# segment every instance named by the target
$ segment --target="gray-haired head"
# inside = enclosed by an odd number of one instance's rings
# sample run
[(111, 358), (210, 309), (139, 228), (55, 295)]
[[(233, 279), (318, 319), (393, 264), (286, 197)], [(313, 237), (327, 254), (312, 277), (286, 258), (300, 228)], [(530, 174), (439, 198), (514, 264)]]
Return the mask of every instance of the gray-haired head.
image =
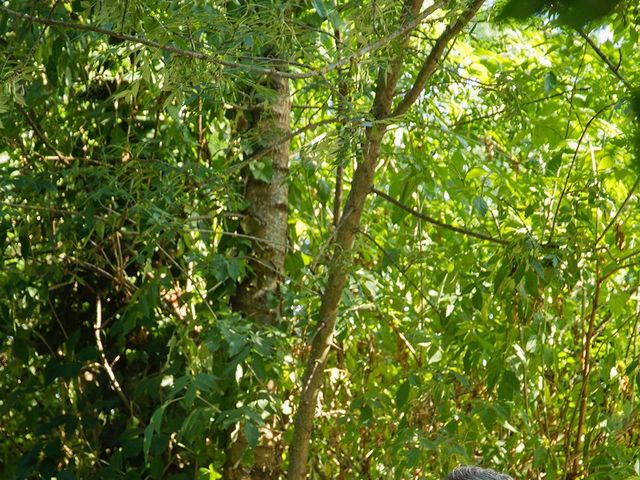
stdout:
[(513, 480), (509, 475), (499, 473), (493, 470), (470, 466), (463, 466), (456, 469), (447, 476), (445, 480)]

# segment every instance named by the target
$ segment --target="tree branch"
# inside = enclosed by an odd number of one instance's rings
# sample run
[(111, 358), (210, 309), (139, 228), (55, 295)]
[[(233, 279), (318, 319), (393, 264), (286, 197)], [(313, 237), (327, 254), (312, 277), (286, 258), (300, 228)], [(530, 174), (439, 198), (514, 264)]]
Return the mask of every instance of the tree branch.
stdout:
[[(287, 480), (303, 480), (306, 476), (307, 464), (318, 395), (322, 385), (324, 370), (330, 351), (333, 345), (334, 331), (343, 290), (348, 278), (350, 258), (365, 202), (372, 186), (380, 148), (387, 126), (380, 122), (375, 122), (366, 129), (362, 150), (361, 159), (354, 174), (351, 186), (341, 218), (335, 231), (334, 250), (330, 263), (327, 285), (323, 294), (318, 319), (317, 327), (311, 343), (311, 350), (302, 380), (302, 389), (298, 406), (294, 419), (294, 430), (289, 452), (289, 467), (287, 473)], [(379, 68), (375, 97), (371, 108), (374, 119), (381, 120), (388, 114), (402, 66), (402, 61), (407, 41), (406, 35), (402, 41), (398, 41), (399, 53), (388, 69)], [(405, 0), (400, 20), (401, 28), (405, 27), (410, 18), (418, 13), (423, 0)]]
[(625, 86), (627, 89), (631, 90), (632, 86), (621, 73), (618, 66), (614, 65), (612, 61), (609, 58), (595, 43), (582, 29), (577, 29), (578, 34), (583, 38), (592, 49), (605, 63), (611, 71)]
[(567, 174), (566, 173), (564, 184), (554, 214), (547, 244), (551, 244), (554, 234), (558, 215), (562, 200), (566, 194), (570, 177), (581, 145), (591, 124), (592, 124), (594, 120), (610, 107), (614, 106), (614, 104), (607, 104), (596, 112), (589, 120), (585, 126), (578, 141), (578, 143), (575, 149)]
[(290, 132), (282, 136), (263, 148), (248, 155), (240, 162), (231, 166), (229, 170), (237, 170), (247, 165), (253, 161), (260, 160), (270, 153), (277, 147), (308, 131), (324, 125), (338, 122), (341, 120), (334, 118), (328, 118), (314, 123), (310, 123), (292, 132)]
[(435, 226), (458, 233), (483, 240), (502, 245), (510, 245), (509, 241), (498, 238), (485, 234), (447, 224), (427, 215), (424, 214), (407, 206), (385, 193), (373, 187), (372, 192), (384, 199), (395, 205), (399, 208), (414, 216)]
[(101, 299), (98, 295), (96, 299), (96, 318), (94, 326), (94, 333), (96, 341), (96, 346), (101, 358), (103, 368), (106, 372), (113, 390), (114, 390), (125, 406), (131, 415), (135, 417), (131, 403), (124, 393), (113, 371), (113, 370), (106, 357), (105, 350), (101, 340), (102, 320), (102, 312)]
[[(469, 118), (463, 117), (458, 121), (450, 126), (453, 128), (457, 128), (468, 124), (472, 124), (476, 122), (486, 120), (500, 115), (507, 112), (510, 108), (508, 106), (504, 106), (496, 111)], [(538, 103), (558, 97), (565, 96), (567, 92), (563, 91), (530, 100), (519, 104), (519, 107), (523, 107)], [(576, 91), (584, 91), (589, 90), (586, 88), (577, 88)]]
[[(318, 394), (322, 386), (324, 371), (330, 351), (333, 345), (334, 331), (343, 290), (348, 278), (355, 237), (358, 230), (366, 199), (371, 191), (381, 146), (387, 128), (385, 122), (381, 121), (388, 117), (398, 81), (402, 71), (404, 54), (408, 40), (406, 35), (401, 35), (397, 43), (398, 53), (387, 68), (380, 68), (371, 112), (374, 119), (373, 125), (366, 129), (360, 159), (352, 181), (351, 187), (340, 221), (335, 233), (334, 250), (330, 263), (327, 285), (323, 294), (315, 333), (312, 341), (311, 350), (302, 380), (302, 389), (298, 406), (294, 420), (294, 431), (289, 453), (289, 468), (287, 474), (287, 480), (301, 480), (306, 478), (306, 472), (309, 448), (317, 402)], [(400, 21), (400, 30), (412, 31), (406, 27), (419, 15), (423, 0), (405, 0)], [(483, 0), (475, 0), (470, 8), (475, 12)], [(463, 18), (472, 18), (464, 13)]]
[(591, 370), (591, 344), (593, 340), (595, 322), (599, 305), (601, 289), (603, 279), (600, 275), (600, 268), (596, 259), (596, 282), (592, 300), (592, 304), (588, 319), (588, 327), (584, 337), (584, 342), (581, 354), (582, 382), (578, 406), (578, 422), (574, 446), (572, 468), (572, 473), (578, 473), (580, 465), (580, 460), (583, 441), (583, 432), (585, 427), (586, 407), (589, 394), (589, 381)]
[(365, 55), (376, 51), (399, 38), (404, 36), (414, 29), (435, 11), (445, 6), (448, 0), (440, 0), (427, 8), (413, 19), (389, 35), (376, 41), (366, 45), (349, 55), (318, 69), (303, 73), (299, 72), (286, 72), (271, 68), (260, 67), (256, 65), (236, 62), (225, 60), (217, 56), (192, 50), (182, 49), (170, 44), (165, 44), (137, 36), (122, 33), (93, 25), (39, 17), (19, 12), (0, 5), (0, 12), (9, 16), (33, 23), (48, 26), (58, 27), (101, 34), (117, 40), (126, 41), (136, 44), (158, 49), (177, 56), (187, 58), (204, 61), (226, 67), (250, 71), (260, 74), (281, 76), (281, 78), (296, 79), (306, 79), (325, 75), (350, 63), (354, 60)]
[(426, 295), (422, 290), (422, 289), (407, 273), (398, 263), (386, 250), (383, 246), (378, 243), (370, 234), (360, 229), (359, 232), (361, 234), (375, 245), (381, 252), (392, 266), (395, 267), (398, 272), (405, 280), (420, 296), (440, 318), (443, 323), (446, 319), (438, 308)]
[(61, 160), (67, 166), (72, 159), (73, 161), (73, 157), (67, 156), (65, 155), (57, 149), (42, 130), (38, 124), (26, 110), (22, 107), (18, 105), (18, 108), (25, 118), (33, 130), (35, 134), (42, 142), (45, 146), (47, 148), (53, 152), (59, 160)]
[(636, 189), (640, 183), (640, 174), (629, 191), (626, 197), (618, 209), (614, 216), (606, 226), (596, 240), (595, 243), (597, 245), (607, 232), (613, 225), (616, 221), (628, 202), (630, 200)]
[(460, 16), (453, 24), (448, 25), (444, 31), (436, 41), (433, 47), (424, 62), (415, 80), (413, 85), (393, 111), (392, 117), (403, 115), (415, 102), (424, 89), (427, 82), (436, 70), (439, 62), (447, 46), (452, 39), (456, 37), (473, 17), (482, 5), (485, 0), (474, 0), (468, 8)]

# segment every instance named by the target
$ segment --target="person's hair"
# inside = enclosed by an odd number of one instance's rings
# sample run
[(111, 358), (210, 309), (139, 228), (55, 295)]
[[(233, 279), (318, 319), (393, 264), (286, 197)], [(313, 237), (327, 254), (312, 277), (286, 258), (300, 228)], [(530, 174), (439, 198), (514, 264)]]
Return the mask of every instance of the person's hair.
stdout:
[(490, 469), (486, 469), (478, 467), (466, 466), (458, 467), (448, 475), (445, 480), (514, 480), (509, 476)]

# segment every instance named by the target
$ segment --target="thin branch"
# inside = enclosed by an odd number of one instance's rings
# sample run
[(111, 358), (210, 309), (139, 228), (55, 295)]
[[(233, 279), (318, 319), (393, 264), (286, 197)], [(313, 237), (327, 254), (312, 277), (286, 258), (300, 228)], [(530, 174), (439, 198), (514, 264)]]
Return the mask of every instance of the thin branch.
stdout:
[[(349, 100), (349, 83), (351, 71), (353, 68), (353, 63), (351, 68), (339, 70), (338, 73), (337, 90), (336, 101), (338, 114), (340, 121), (338, 157), (335, 179), (335, 186), (333, 204), (333, 216), (332, 221), (335, 228), (338, 225), (342, 206), (343, 192), (343, 187), (345, 158), (349, 152), (349, 148), (348, 133), (346, 128), (347, 122), (346, 114), (347, 108), (346, 102)], [(335, 40), (336, 48), (340, 53), (344, 46), (342, 41), (340, 28), (335, 28)]]
[[(569, 106), (565, 131), (564, 138), (566, 140), (568, 139), (571, 125), (571, 119), (574, 113), (574, 103), (576, 90), (578, 82), (581, 78), (580, 73), (584, 67), (586, 55), (586, 45), (583, 50), (579, 65), (573, 78), (572, 86), (570, 92), (569, 101), (568, 99)], [(576, 112), (576, 116), (581, 126), (582, 124), (579, 115)]]
[(102, 366), (106, 372), (111, 384), (112, 388), (120, 398), (132, 416), (134, 415), (131, 403), (124, 393), (113, 371), (113, 370), (106, 357), (105, 350), (101, 339), (102, 321), (102, 312), (101, 299), (98, 295), (96, 298), (96, 318), (94, 326), (94, 332), (96, 341), (96, 345), (102, 362)]
[(306, 79), (325, 75), (350, 63), (356, 59), (380, 49), (400, 37), (404, 36), (414, 29), (430, 15), (447, 4), (447, 0), (440, 0), (427, 8), (413, 19), (391, 34), (359, 49), (355, 52), (325, 66), (305, 73), (285, 72), (271, 68), (266, 68), (251, 64), (241, 63), (225, 60), (217, 56), (192, 50), (182, 49), (170, 44), (165, 44), (137, 36), (122, 33), (92, 25), (39, 17), (19, 12), (0, 5), (0, 12), (4, 13), (9, 16), (33, 23), (101, 34), (117, 40), (126, 41), (136, 44), (158, 49), (181, 57), (204, 61), (230, 68), (235, 68), (254, 72), (259, 74), (276, 75), (282, 78), (295, 79)]
[(422, 362), (418, 354), (413, 346), (406, 337), (395, 322), (395, 319), (388, 316), (384, 314), (376, 304), (376, 309), (381, 318), (381, 319), (385, 320), (391, 329), (397, 336), (406, 349), (412, 356), (417, 366), (421, 368), (422, 366)]
[(341, 121), (335, 118), (330, 118), (315, 123), (311, 123), (304, 126), (277, 139), (272, 143), (261, 149), (247, 156), (240, 162), (229, 168), (232, 170), (236, 170), (245, 166), (252, 162), (263, 158), (280, 145), (291, 140), (297, 136), (321, 126)]
[(613, 225), (616, 221), (630, 199), (634, 193), (636, 189), (640, 183), (640, 175), (638, 177), (614, 216), (611, 220), (603, 230), (596, 240), (595, 244), (597, 245), (607, 232)]
[(622, 264), (618, 265), (610, 270), (609, 270), (602, 276), (602, 280), (606, 280), (612, 276), (617, 272), (624, 269), (628, 269), (640, 265), (640, 262), (629, 262), (631, 263)]
[(573, 457), (572, 472), (577, 473), (579, 469), (581, 448), (583, 443), (583, 432), (585, 427), (586, 409), (587, 400), (589, 395), (589, 379), (591, 371), (591, 344), (593, 339), (594, 333), (595, 322), (598, 310), (602, 283), (603, 279), (600, 276), (599, 265), (596, 264), (596, 282), (592, 300), (592, 305), (588, 320), (588, 328), (585, 334), (583, 349), (581, 357), (582, 362), (582, 382), (578, 407), (578, 423), (575, 438)]
[(595, 43), (582, 29), (577, 29), (578, 34), (582, 37), (593, 50), (605, 63), (615, 76), (624, 84), (627, 89), (631, 90), (632, 86), (630, 82), (620, 73), (619, 65), (615, 65), (611, 60)]
[(423, 64), (411, 88), (396, 107), (391, 115), (393, 117), (402, 115), (407, 112), (417, 99), (424, 89), (427, 82), (436, 70), (439, 62), (447, 46), (452, 39), (456, 37), (473, 17), (484, 2), (484, 0), (475, 0), (463, 14), (457, 19), (455, 23), (448, 25), (444, 31), (437, 40)]
[(33, 130), (35, 134), (42, 142), (48, 149), (55, 153), (56, 157), (62, 161), (66, 166), (74, 158), (65, 155), (57, 149), (42, 130), (38, 124), (26, 110), (22, 107), (18, 105), (18, 108), (25, 118)]
[(452, 225), (447, 224), (405, 205), (387, 194), (373, 187), (372, 192), (414, 216), (435, 226), (458, 233), (483, 240), (502, 245), (508, 245), (511, 243), (506, 240)]
[[(498, 110), (494, 112), (488, 113), (474, 117), (461, 120), (452, 125), (453, 128), (455, 128), (480, 121), (495, 117), (504, 113), (510, 109), (506, 106), (504, 106)], [(520, 108), (545, 101), (553, 98), (566, 95), (567, 92), (559, 92), (542, 97), (531, 100), (520, 104)], [(578, 91), (589, 90), (586, 88), (579, 88), (575, 90)]]
[(554, 235), (559, 211), (562, 201), (567, 192), (569, 180), (575, 164), (581, 144), (584, 139), (589, 128), (595, 119), (605, 111), (615, 104), (607, 104), (596, 112), (589, 120), (585, 126), (578, 141), (578, 143), (575, 149), (567, 174), (566, 173), (564, 184), (555, 210), (547, 243), (551, 244)]
[(182, 49), (168, 44), (164, 44), (141, 37), (123, 33), (100, 27), (93, 25), (39, 17), (23, 13), (0, 6), (0, 12), (4, 13), (9, 16), (33, 23), (48, 26), (58, 27), (101, 34), (117, 40), (130, 42), (136, 44), (158, 49), (175, 55), (181, 57), (201, 60), (231, 68), (240, 68), (268, 75), (273, 74), (284, 76), (289, 75), (274, 69), (265, 68), (249, 64), (243, 64), (224, 60), (213, 55), (203, 53), (191, 50)]
[(404, 277), (406, 281), (434, 311), (440, 318), (443, 323), (446, 319), (442, 314), (442, 313), (433, 302), (426, 295), (413, 279), (409, 277), (407, 273), (387, 251), (384, 247), (377, 242), (370, 234), (359, 228), (359, 233), (364, 236), (376, 246), (387, 259), (388, 262), (395, 267), (398, 272)]
[(622, 262), (628, 259), (640, 254), (640, 249), (637, 249), (621, 257), (614, 259), (614, 261), (618, 262)]
[(159, 243), (155, 242), (157, 247), (169, 261), (181, 271), (181, 273), (185, 275), (188, 280), (192, 282), (194, 289), (204, 304), (211, 314), (213, 319), (217, 319), (217, 315), (212, 308), (204, 293), (196, 286), (196, 282), (189, 272), (186, 271)]

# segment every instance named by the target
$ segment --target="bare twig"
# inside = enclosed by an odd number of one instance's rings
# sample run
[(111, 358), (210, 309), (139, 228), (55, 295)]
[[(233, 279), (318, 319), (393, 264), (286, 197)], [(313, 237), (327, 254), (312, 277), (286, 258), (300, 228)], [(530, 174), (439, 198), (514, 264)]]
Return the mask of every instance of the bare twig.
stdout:
[(133, 412), (132, 406), (122, 389), (114, 373), (112, 368), (107, 359), (101, 337), (102, 323), (102, 309), (100, 296), (96, 296), (96, 318), (94, 326), (94, 332), (96, 341), (96, 345), (102, 362), (102, 366), (108, 377), (113, 390), (114, 390), (124, 404), (132, 416)]

